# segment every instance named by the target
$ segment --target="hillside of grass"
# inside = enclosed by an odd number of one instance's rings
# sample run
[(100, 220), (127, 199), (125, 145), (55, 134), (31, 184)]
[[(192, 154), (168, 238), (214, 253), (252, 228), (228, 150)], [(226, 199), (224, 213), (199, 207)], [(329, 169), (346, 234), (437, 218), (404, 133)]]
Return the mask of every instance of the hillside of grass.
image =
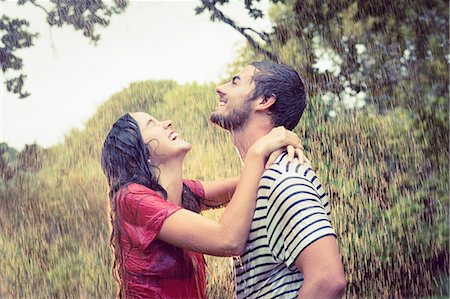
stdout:
[[(212, 85), (187, 84), (180, 85), (172, 81), (146, 81), (135, 83), (113, 95), (101, 105), (81, 130), (73, 130), (66, 135), (64, 143), (47, 149), (31, 149), (26, 154), (3, 150), (2, 180), (0, 200), (0, 298), (112, 298), (115, 293), (115, 283), (110, 270), (111, 264), (109, 212), (106, 181), (100, 167), (100, 153), (103, 140), (114, 121), (128, 111), (146, 111), (160, 119), (171, 119), (175, 130), (194, 145), (186, 160), (184, 171), (186, 178), (213, 179), (237, 175), (241, 166), (228, 134), (208, 123), (208, 116), (217, 104)], [(432, 156), (426, 151), (429, 141), (424, 133), (427, 127), (416, 127), (411, 111), (399, 108), (380, 114), (370, 104), (358, 111), (344, 112), (331, 119), (326, 112), (320, 98), (312, 98), (301, 122), (295, 131), (304, 139), (306, 152), (331, 198), (332, 222), (336, 232), (347, 275), (348, 284), (347, 295), (351, 297), (423, 297), (447, 295), (449, 250), (448, 219), (448, 162), (446, 151)], [(232, 290), (230, 259), (208, 257), (208, 292), (211, 298), (230, 298)], [(205, 214), (208, 217), (217, 217), (219, 210)], [(5, 176), (7, 169), (12, 175)]]

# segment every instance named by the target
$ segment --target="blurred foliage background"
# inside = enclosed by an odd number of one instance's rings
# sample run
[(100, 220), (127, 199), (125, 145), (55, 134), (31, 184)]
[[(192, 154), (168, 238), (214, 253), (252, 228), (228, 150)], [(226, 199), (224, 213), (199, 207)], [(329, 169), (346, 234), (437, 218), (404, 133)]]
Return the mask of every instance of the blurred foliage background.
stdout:
[[(353, 298), (420, 298), (449, 296), (449, 93), (448, 3), (444, 1), (326, 1), (291, 1), (273, 1), (269, 15), (273, 25), (272, 32), (255, 34), (245, 28), (248, 42), (237, 54), (235, 62), (228, 66), (230, 75), (249, 62), (270, 57), (295, 67), (307, 83), (309, 104), (295, 131), (303, 138), (307, 154), (328, 191), (332, 207), (332, 217), (347, 275), (348, 284), (346, 296)], [(145, 81), (132, 84), (103, 103), (82, 129), (69, 132), (62, 144), (47, 149), (32, 143), (19, 152), (3, 143), (0, 148), (0, 297), (19, 298), (68, 297), (109, 298), (115, 295), (115, 284), (111, 274), (107, 186), (99, 164), (102, 141), (115, 120), (127, 111), (146, 111), (161, 119), (172, 119), (176, 130), (195, 146), (187, 157), (184, 171), (187, 178), (214, 179), (239, 174), (241, 166), (228, 134), (208, 123), (209, 114), (216, 106), (214, 84), (178, 84), (172, 81)], [(233, 290), (230, 259), (208, 257), (208, 292), (211, 298), (231, 298)], [(220, 10), (228, 1), (201, 1), (196, 13), (209, 13), (212, 20), (231, 24)], [(254, 6), (256, 1), (245, 1), (243, 6), (255, 20), (262, 16)], [(206, 213), (206, 217), (217, 217), (221, 210)]]

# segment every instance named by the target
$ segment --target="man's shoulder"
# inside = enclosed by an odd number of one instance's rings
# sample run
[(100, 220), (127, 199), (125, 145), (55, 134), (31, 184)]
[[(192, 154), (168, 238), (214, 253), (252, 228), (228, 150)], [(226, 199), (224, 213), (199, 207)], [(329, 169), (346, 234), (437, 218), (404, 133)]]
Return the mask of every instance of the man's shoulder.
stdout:
[(274, 163), (265, 169), (262, 175), (262, 178), (272, 178), (270, 179), (275, 180), (277, 179), (284, 174), (285, 174), (285, 172), (282, 167), (278, 164)]
[(309, 164), (304, 163), (300, 163), (295, 158), (293, 162), (279, 163), (274, 163), (267, 168), (264, 172), (262, 176), (268, 176), (276, 180), (281, 178), (290, 177), (297, 177), (310, 180), (317, 175), (316, 174)]
[(260, 181), (260, 187), (267, 190), (266, 196), (278, 195), (279, 192), (289, 194), (295, 191), (296, 192), (305, 191), (319, 194), (322, 199), (326, 192), (315, 172), (309, 164), (300, 163), (295, 158), (293, 162), (282, 161), (279, 163), (274, 163), (264, 171)]

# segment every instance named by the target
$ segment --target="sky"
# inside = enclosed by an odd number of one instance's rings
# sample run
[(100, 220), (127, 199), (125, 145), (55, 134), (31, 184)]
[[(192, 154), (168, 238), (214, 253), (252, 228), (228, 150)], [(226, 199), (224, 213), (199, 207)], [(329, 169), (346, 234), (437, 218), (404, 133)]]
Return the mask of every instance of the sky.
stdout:
[[(181, 84), (195, 82), (201, 83), (216, 82), (226, 74), (226, 66), (236, 58), (236, 52), (246, 39), (225, 23), (214, 23), (209, 20), (209, 14), (195, 15), (194, 9), (201, 1), (131, 1), (124, 14), (113, 16), (109, 26), (98, 30), (102, 37), (96, 47), (79, 32), (67, 26), (61, 28), (51, 27), (46, 23), (46, 14), (29, 3), (24, 6), (17, 6), (16, 1), (0, 1), (2, 13), (12, 17), (26, 17), (30, 23), (29, 31), (40, 32), (32, 48), (18, 51), (18, 56), (23, 59), (24, 71), (27, 75), (24, 89), (32, 94), (25, 99), (19, 99), (17, 95), (7, 92), (4, 84), (5, 76), (1, 72), (0, 107), (0, 141), (20, 150), (27, 144), (37, 143), (42, 146), (47, 147), (63, 142), (64, 136), (73, 128), (82, 128), (86, 120), (94, 114), (97, 107), (115, 93), (126, 87), (133, 82), (145, 80), (173, 79)], [(267, 19), (256, 21), (249, 19), (242, 4), (234, 1), (224, 11), (243, 25), (270, 30), (270, 23)], [(259, 6), (265, 13), (269, 6), (268, 2), (262, 2)], [(38, 1), (44, 5), (49, 4), (44, 1)]]

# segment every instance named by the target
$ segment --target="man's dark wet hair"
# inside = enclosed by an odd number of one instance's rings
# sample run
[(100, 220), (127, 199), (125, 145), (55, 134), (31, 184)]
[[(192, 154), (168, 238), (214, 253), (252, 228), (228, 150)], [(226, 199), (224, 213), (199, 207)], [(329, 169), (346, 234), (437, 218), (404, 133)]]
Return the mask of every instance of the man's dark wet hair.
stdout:
[(250, 99), (253, 100), (261, 96), (268, 98), (275, 95), (276, 101), (269, 109), (273, 123), (276, 127), (281, 125), (290, 130), (294, 129), (298, 123), (302, 115), (307, 103), (305, 89), (303, 82), (298, 73), (292, 67), (271, 61), (259, 61), (250, 63), (256, 70), (252, 78), (255, 83), (255, 89)]

